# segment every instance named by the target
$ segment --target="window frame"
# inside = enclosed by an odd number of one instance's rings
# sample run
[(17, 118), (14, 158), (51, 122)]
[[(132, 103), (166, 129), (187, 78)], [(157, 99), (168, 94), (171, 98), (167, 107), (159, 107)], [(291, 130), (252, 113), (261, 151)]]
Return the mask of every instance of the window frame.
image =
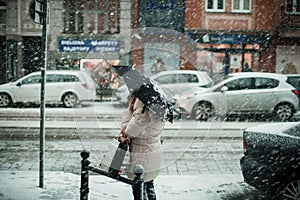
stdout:
[[(285, 13), (289, 15), (300, 15), (300, 0), (285, 0)], [(290, 2), (292, 3), (289, 3)], [(288, 9), (289, 8), (291, 9)]]
[[(225, 0), (205, 0), (205, 11), (208, 12), (225, 12)], [(218, 9), (218, 5), (219, 1), (222, 2), (223, 6), (221, 9)], [(212, 2), (212, 7), (214, 8), (208, 8), (208, 5), (211, 3), (208, 1), (212, 1), (211, 4)]]
[[(235, 13), (251, 13), (252, 0), (251, 2), (251, 0), (232, 0), (232, 12)], [(239, 3), (239, 9), (235, 9), (234, 6), (234, 5), (236, 1), (240, 2)], [(245, 5), (245, 1), (249, 1), (249, 9), (244, 9)]]

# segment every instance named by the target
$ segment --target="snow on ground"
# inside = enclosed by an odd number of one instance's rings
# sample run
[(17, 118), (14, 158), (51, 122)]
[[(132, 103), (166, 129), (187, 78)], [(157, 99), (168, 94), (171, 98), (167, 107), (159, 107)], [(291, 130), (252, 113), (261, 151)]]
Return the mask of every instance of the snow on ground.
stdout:
[[(37, 200), (46, 199), (65, 200), (69, 199), (71, 200), (80, 199), (80, 176), (75, 174), (59, 172), (54, 172), (46, 171), (44, 174), (44, 187), (42, 188), (38, 187), (39, 183), (39, 171), (0, 171), (0, 200)], [(229, 174), (229, 175), (224, 174), (222, 175), (211, 175), (181, 176), (163, 175), (159, 176), (155, 181), (158, 199), (167, 200), (181, 200), (185, 199), (194, 200), (200, 200), (204, 199), (209, 200), (213, 200), (222, 199), (226, 193), (243, 193), (243, 188), (245, 185), (242, 179), (242, 175)], [(123, 200), (129, 200), (133, 199), (130, 186), (104, 176), (96, 175), (90, 175), (89, 182), (89, 186), (90, 190), (89, 197), (90, 200), (106, 199)]]

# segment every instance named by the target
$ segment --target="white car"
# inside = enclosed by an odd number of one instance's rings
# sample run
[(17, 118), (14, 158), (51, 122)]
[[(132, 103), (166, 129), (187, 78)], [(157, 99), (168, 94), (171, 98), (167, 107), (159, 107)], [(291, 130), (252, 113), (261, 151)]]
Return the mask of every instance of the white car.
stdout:
[[(47, 71), (46, 70), (45, 98), (46, 103), (55, 103), (60, 102), (66, 107), (73, 107), (83, 101), (91, 101), (95, 100), (96, 96), (96, 84), (88, 73), (84, 71), (76, 71), (51, 70)], [(0, 85), (0, 107), (6, 107), (10, 106), (15, 103), (40, 103), (41, 81), (41, 72), (33, 72), (23, 77), (16, 81)]]
[[(205, 86), (212, 82), (212, 80), (206, 72), (190, 70), (169, 70), (171, 71), (166, 71), (160, 72), (150, 77), (154, 80), (160, 85), (165, 87), (172, 91), (175, 95), (180, 95), (186, 93), (190, 91), (191, 92), (198, 88), (202, 86)], [(126, 85), (125, 84), (120, 86), (117, 90), (115, 94), (117, 101), (121, 104), (127, 104), (128, 102), (129, 96), (130, 94), (128, 89)]]
[(240, 114), (244, 113), (249, 114), (274, 114), (282, 120), (289, 120), (299, 109), (299, 99), (298, 101), (299, 92), (294, 87), (287, 83), (287, 77), (283, 75), (272, 73), (245, 72), (241, 73), (233, 73), (226, 76), (221, 80), (214, 82), (211, 87), (199, 89), (190, 95), (180, 96), (180, 108), (182, 113), (187, 114), (198, 120), (206, 120), (210, 118), (214, 115)]

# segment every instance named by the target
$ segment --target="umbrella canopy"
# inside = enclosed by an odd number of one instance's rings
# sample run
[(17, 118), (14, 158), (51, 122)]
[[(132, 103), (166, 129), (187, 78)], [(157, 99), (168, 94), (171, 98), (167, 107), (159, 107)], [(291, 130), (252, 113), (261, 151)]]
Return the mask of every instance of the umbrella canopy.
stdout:
[(153, 112), (154, 112), (159, 119), (168, 121), (172, 123), (173, 121), (173, 106), (167, 99), (167, 97), (163, 91), (157, 83), (152, 79), (146, 76), (142, 73), (130, 67), (126, 66), (113, 66), (117, 72), (122, 78), (126, 84), (131, 94), (134, 95), (141, 101)]

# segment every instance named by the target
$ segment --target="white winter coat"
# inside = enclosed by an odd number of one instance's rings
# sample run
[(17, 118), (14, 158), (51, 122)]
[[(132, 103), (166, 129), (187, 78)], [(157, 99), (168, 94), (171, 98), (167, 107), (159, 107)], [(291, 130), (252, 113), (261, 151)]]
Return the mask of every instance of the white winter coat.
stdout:
[(161, 164), (161, 151), (160, 134), (166, 123), (156, 118), (154, 113), (147, 108), (143, 111), (144, 104), (138, 99), (137, 99), (134, 105), (133, 112), (127, 111), (124, 114), (123, 119), (121, 124), (122, 128), (126, 127), (125, 134), (131, 139), (130, 152), (130, 163), (127, 172), (128, 177), (132, 179), (136, 176), (133, 173), (133, 167), (140, 163), (144, 168), (144, 172), (143, 177), (145, 182), (152, 180), (158, 175)]

